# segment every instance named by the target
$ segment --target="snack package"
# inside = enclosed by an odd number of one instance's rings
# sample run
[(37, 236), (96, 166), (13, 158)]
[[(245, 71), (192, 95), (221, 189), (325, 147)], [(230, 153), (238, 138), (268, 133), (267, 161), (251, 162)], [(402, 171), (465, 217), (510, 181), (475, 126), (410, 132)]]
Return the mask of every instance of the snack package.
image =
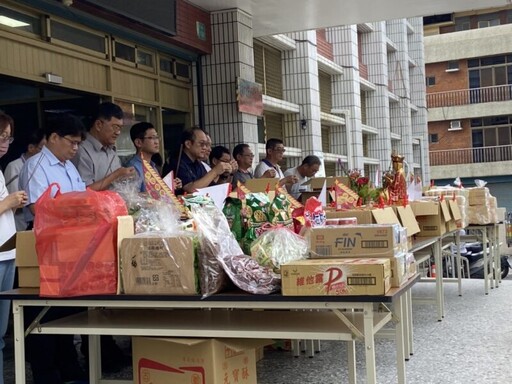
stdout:
[[(203, 249), (206, 245), (210, 253), (214, 255), (233, 283), (241, 289), (250, 293), (257, 294), (268, 294), (277, 291), (280, 287), (280, 275), (274, 273), (270, 268), (262, 267), (253, 259), (249, 256), (243, 254), (242, 250), (231, 231), (224, 215), (216, 206), (194, 206), (191, 211), (192, 216), (196, 222), (201, 246)], [(215, 292), (203, 292), (203, 296), (208, 295)], [(209, 268), (208, 264), (202, 268)], [(205, 276), (201, 276), (202, 281)]]
[(326, 219), (326, 215), (321, 203), (316, 197), (312, 197), (307, 200), (305, 204), (304, 211), (305, 225), (308, 227), (314, 227), (321, 226), (325, 225)]
[(308, 243), (303, 237), (296, 234), (291, 230), (285, 227), (277, 227), (269, 230), (264, 233), (257, 239), (253, 243), (251, 247), (251, 256), (262, 266), (269, 267), (276, 273), (280, 273), (280, 265), (291, 261), (295, 261), (307, 258), (308, 250)]
[(247, 225), (247, 230), (242, 240), (243, 248), (246, 254), (250, 254), (250, 247), (252, 243), (260, 234), (260, 229), (264, 224), (269, 222), (269, 217), (268, 215), (270, 202), (267, 195), (263, 193), (251, 193), (246, 195), (246, 203), (243, 209), (243, 215), (245, 216)]
[(225, 201), (223, 212), (227, 220), (231, 230), (237, 241), (241, 241), (243, 235), (242, 214), (242, 201), (239, 199), (228, 197)]
[(276, 189), (276, 193), (274, 198), (269, 208), (269, 221), (274, 225), (280, 225), (287, 226), (291, 227), (292, 223), (291, 210), (291, 204), (287, 197), (284, 193), (280, 193), (278, 188)]
[(341, 183), (337, 180), (335, 180), (334, 188), (335, 190), (335, 204), (336, 210), (349, 209), (356, 207), (359, 199), (359, 197), (357, 193), (345, 185)]

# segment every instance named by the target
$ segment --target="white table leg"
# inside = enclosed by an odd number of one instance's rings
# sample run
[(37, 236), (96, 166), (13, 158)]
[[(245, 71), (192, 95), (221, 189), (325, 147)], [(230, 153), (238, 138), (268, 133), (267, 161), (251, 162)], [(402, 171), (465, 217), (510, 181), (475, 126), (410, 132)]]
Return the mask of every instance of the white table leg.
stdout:
[(487, 240), (488, 242), (487, 234), (487, 230), (488, 229), (484, 228), (481, 230), (482, 236), (482, 246), (483, 250), (484, 268), (484, 291), (487, 296), (489, 292), (489, 280), (488, 259), (488, 247)]
[(13, 303), (13, 314), (14, 336), (14, 349), (15, 371), (15, 384), (26, 384), (25, 358), (25, 348), (24, 325), (24, 307), (18, 303), (15, 299), (12, 303)]
[(405, 384), (406, 380), (405, 371), (405, 359), (409, 357), (405, 355), (405, 347), (406, 337), (405, 339), (406, 331), (404, 325), (405, 320), (404, 313), (404, 297), (400, 296), (396, 302), (394, 308), (395, 315), (397, 322), (395, 325), (395, 339), (396, 347), (397, 369), (398, 384)]
[(102, 377), (101, 370), (102, 370), (101, 365), (101, 358), (100, 335), (88, 335), (89, 343), (89, 368), (90, 384), (96, 384), (100, 383)]
[(364, 332), (365, 350), (366, 372), (367, 376), (366, 383), (371, 384), (376, 384), (376, 372), (375, 349), (374, 337), (373, 312), (373, 303), (365, 303), (363, 307), (364, 319)]
[(459, 296), (462, 296), (462, 265), (460, 247), (460, 234), (458, 230), (457, 229), (455, 236), (455, 243), (457, 251), (456, 254), (456, 260), (457, 276), (458, 292)]
[(413, 334), (414, 336), (413, 327), (412, 305), (412, 293), (410, 288), (405, 294), (406, 295), (407, 303), (407, 313), (408, 311), (407, 317), (408, 327), (407, 325), (408, 333), (409, 354), (411, 357), (414, 353), (414, 343)]
[(442, 259), (441, 240), (439, 239), (434, 245), (434, 256), (436, 267), (436, 300), (438, 317), (438, 321), (442, 321), (444, 314), (444, 303), (443, 280), (443, 270)]
[(349, 383), (352, 384), (356, 384), (357, 382), (356, 358), (356, 351), (355, 340), (354, 340), (347, 342), (347, 347), (348, 367), (348, 371)]

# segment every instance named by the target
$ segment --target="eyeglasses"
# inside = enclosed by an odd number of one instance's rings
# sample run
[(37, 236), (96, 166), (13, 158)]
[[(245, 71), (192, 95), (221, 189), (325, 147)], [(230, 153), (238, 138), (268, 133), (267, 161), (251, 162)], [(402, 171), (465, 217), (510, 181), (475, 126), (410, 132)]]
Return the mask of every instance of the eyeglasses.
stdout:
[(122, 128), (122, 126), (118, 124), (110, 124), (109, 121), (103, 120), (99, 120), (103, 123), (105, 123), (111, 127), (114, 132), (119, 133), (121, 132)]
[(193, 142), (198, 144), (199, 147), (204, 148), (208, 147), (211, 145), (208, 142), (204, 141), (193, 141)]
[(273, 152), (274, 151), (281, 153), (285, 153), (286, 149), (283, 147), (277, 147), (273, 148)]
[(243, 158), (244, 157), (254, 158), (256, 156), (253, 154), (242, 154)]
[(14, 141), (14, 137), (8, 136), (1, 136), (0, 138), (0, 142), (3, 143), (13, 144), (11, 143)]
[(150, 136), (146, 137), (143, 137), (143, 139), (148, 140), (156, 141), (160, 140), (160, 137), (158, 136)]
[(59, 136), (69, 142), (72, 146), (73, 147), (77, 147), (78, 149), (79, 145), (80, 147), (81, 141), (75, 140), (77, 141), (73, 140), (72, 140), (64, 136)]

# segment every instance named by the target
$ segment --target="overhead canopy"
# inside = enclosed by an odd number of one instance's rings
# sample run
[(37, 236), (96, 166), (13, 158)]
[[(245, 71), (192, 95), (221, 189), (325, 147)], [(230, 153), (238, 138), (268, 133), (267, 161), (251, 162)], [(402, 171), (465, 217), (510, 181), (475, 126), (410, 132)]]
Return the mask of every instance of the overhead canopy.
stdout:
[(304, 30), (315, 29), (324, 27), (355, 24), (409, 17), (433, 15), (456, 12), (468, 11), (492, 7), (500, 7), (510, 5), (510, 0), (378, 0), (223, 0), (187, 0), (191, 3), (208, 11), (215, 11), (238, 8), (253, 16), (253, 32), (255, 37)]

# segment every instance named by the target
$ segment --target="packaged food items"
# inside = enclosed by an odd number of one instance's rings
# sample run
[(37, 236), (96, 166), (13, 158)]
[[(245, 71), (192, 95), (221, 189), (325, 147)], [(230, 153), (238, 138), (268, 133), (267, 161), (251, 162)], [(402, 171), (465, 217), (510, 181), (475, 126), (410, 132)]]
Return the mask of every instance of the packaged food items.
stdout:
[(240, 199), (228, 197), (225, 201), (223, 212), (227, 220), (232, 232), (235, 237), (237, 241), (241, 241), (243, 234), (242, 209), (242, 202)]
[(359, 197), (357, 193), (345, 185), (341, 183), (337, 180), (335, 180), (334, 191), (335, 189), (335, 202), (336, 210), (349, 209), (356, 207), (359, 199)]
[(261, 227), (265, 224), (269, 222), (269, 217), (268, 215), (270, 202), (267, 195), (263, 193), (251, 193), (246, 195), (246, 203), (243, 209), (243, 214), (247, 221), (247, 229), (242, 242), (244, 250), (246, 254), (250, 254), (250, 247), (252, 243), (261, 233)]
[(314, 227), (321, 226), (325, 225), (326, 219), (326, 215), (321, 202), (315, 197), (311, 197), (306, 201), (304, 209), (304, 214), (305, 222), (306, 226), (310, 227)]
[(277, 190), (275, 196), (270, 206), (269, 213), (269, 221), (274, 225), (292, 226), (291, 208), (291, 204), (287, 197), (284, 193), (279, 193)]
[(264, 233), (257, 239), (253, 243), (251, 247), (251, 255), (260, 265), (271, 268), (275, 273), (279, 273), (280, 265), (287, 262), (305, 259), (308, 254), (308, 244), (306, 240), (289, 229), (285, 227), (277, 227), (269, 230)]

